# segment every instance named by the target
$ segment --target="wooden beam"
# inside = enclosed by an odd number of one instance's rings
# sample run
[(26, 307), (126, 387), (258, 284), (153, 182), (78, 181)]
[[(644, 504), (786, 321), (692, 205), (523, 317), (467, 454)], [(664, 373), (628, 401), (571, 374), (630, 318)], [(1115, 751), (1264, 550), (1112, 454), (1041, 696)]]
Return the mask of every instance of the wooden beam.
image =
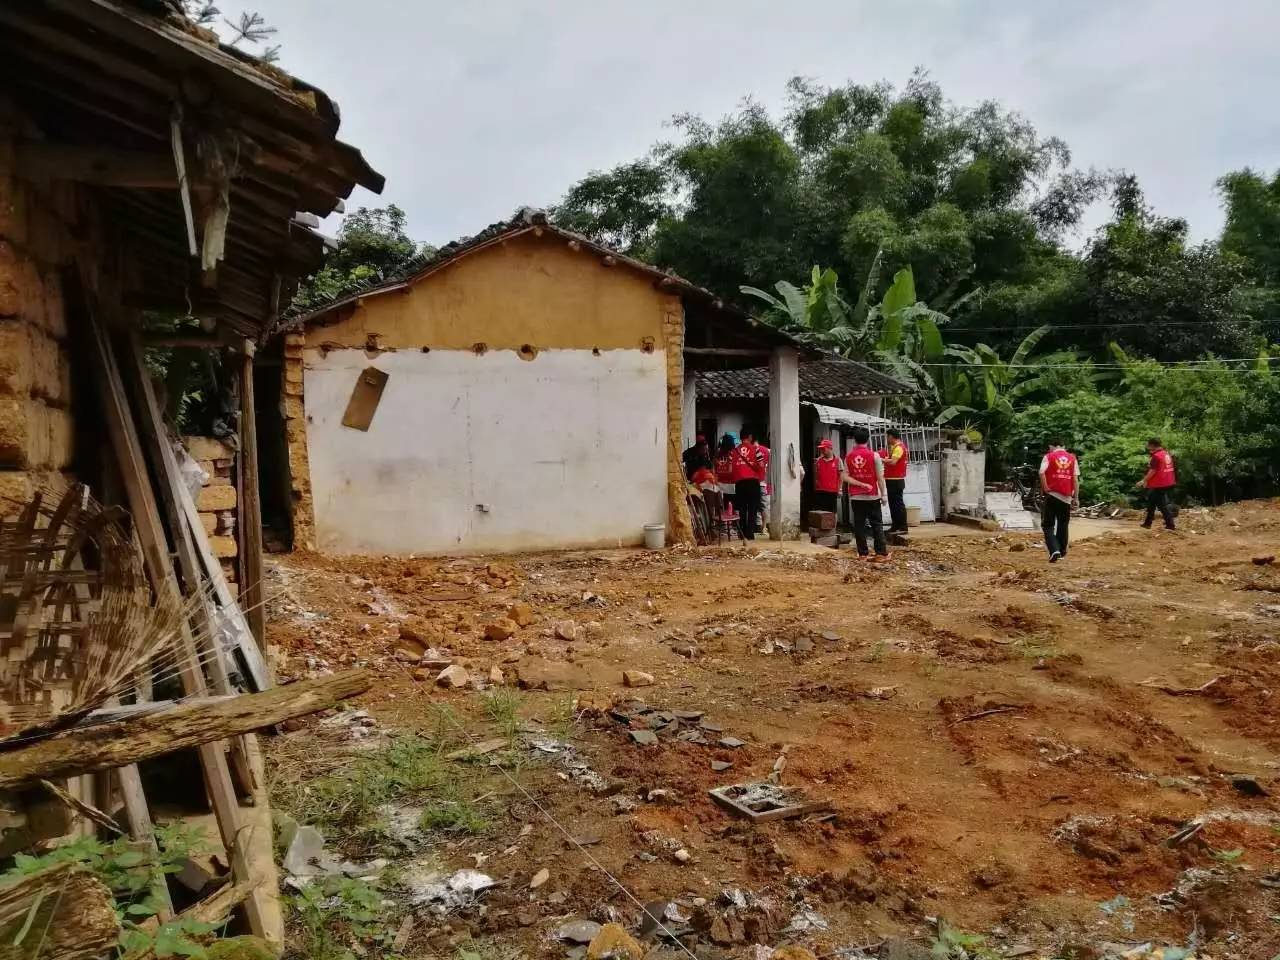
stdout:
[(41, 740), (31, 741), (0, 753), (0, 789), (15, 789), (46, 779), (55, 779), (115, 768), (226, 739), (329, 708), (338, 702), (365, 693), (372, 685), (372, 676), (365, 670), (350, 670), (253, 694), (184, 701), (163, 710), (126, 720), (71, 728)]
[(686, 347), (682, 350), (685, 355), (694, 356), (762, 358), (766, 359), (771, 356), (771, 350), (760, 348), (731, 348), (709, 347)]
[(143, 333), (142, 342), (145, 347), (219, 349), (231, 346), (229, 342), (225, 341), (216, 334), (193, 333), (189, 334), (151, 334)]
[(252, 342), (245, 340), (241, 371), (241, 391), (239, 471), (242, 482), (242, 498), (239, 504), (238, 531), (240, 536), (239, 553), (243, 560), (244, 579), (240, 586), (245, 616), (260, 650), (266, 653), (265, 614), (262, 589), (263, 571), (262, 522), (254, 376), (254, 351)]
[(150, 152), (32, 141), (22, 141), (15, 145), (15, 165), (20, 175), (35, 181), (64, 180), (141, 189), (174, 189), (179, 185), (172, 156)]
[(190, 256), (196, 257), (199, 253), (193, 214), (189, 180), (186, 167), (181, 122), (181, 109), (176, 103), (170, 121), (170, 128), (172, 155), (177, 177), (177, 185), (180, 196), (186, 229)]
[[(166, 537), (147, 472), (145, 459), (112, 347), (104, 327), (88, 302), (84, 304), (91, 342), (90, 347), (105, 418), (115, 450), (149, 577), (156, 592), (180, 600), (180, 593), (169, 555)], [(240, 838), (241, 815), (223, 747), (215, 743), (202, 743), (197, 750), (210, 800), (236, 882), (255, 881)], [(185, 695), (192, 697), (204, 696), (207, 690), (190, 630), (184, 622), (179, 639), (178, 661), (179, 675)], [(251, 897), (245, 909), (251, 932), (258, 936), (273, 935), (283, 927), (278, 903), (258, 895)], [(149, 392), (151, 381), (143, 377)]]

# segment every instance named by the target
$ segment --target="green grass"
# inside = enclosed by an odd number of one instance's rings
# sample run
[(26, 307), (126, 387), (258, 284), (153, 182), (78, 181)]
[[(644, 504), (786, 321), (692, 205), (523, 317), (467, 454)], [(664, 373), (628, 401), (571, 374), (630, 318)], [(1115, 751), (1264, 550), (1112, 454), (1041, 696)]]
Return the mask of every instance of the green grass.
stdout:
[(464, 797), (445, 798), (441, 797), (433, 797), (424, 808), (419, 825), (424, 832), (444, 832), (477, 835), (487, 833), (490, 827), (490, 822), (476, 803)]
[(483, 700), (484, 708), (489, 719), (498, 726), (502, 735), (514, 741), (519, 734), (520, 722), (518, 712), (520, 697), (510, 689), (502, 688), (486, 694)]
[(883, 640), (877, 640), (868, 653), (864, 660), (870, 663), (878, 663), (884, 658), (888, 644)]
[(567, 741), (572, 737), (576, 717), (574, 706), (574, 699), (571, 693), (554, 700), (547, 727), (560, 741)]

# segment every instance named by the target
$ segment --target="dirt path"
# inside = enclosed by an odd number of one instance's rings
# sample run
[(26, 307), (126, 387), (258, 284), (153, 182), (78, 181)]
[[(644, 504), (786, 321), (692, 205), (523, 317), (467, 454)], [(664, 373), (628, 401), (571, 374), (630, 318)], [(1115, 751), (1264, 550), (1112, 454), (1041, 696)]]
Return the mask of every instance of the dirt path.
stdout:
[[(482, 694), (442, 690), (393, 654), (403, 631), (486, 678), (494, 665), (522, 689), (521, 715), (535, 732), (576, 701), (572, 743), (610, 786), (600, 794), (548, 772), (531, 780), (555, 816), (602, 840), (590, 852), (642, 900), (678, 899), (694, 912), (695, 940), (726, 947), (794, 939), (832, 950), (903, 934), (929, 940), (933, 916), (984, 934), (993, 948), (1119, 942), (1213, 943), (1209, 956), (1271, 958), (1276, 952), (1280, 828), (1280, 565), (1255, 565), (1252, 558), (1280, 553), (1280, 504), (1269, 502), (1185, 515), (1177, 535), (1129, 529), (1076, 543), (1065, 563), (1050, 567), (1030, 534), (922, 540), (880, 568), (843, 555), (730, 549), (657, 553), (614, 551), (472, 560), (282, 558), (275, 570), (283, 590), (270, 629), (293, 675), (365, 661), (385, 680), (364, 706), (387, 727), (421, 728), (431, 705), (446, 701), (484, 737)], [(558, 916), (586, 916), (608, 902), (633, 921), (636, 911), (530, 810), (518, 807), (502, 830), (464, 849), (501, 852), (525, 821), (537, 824), (530, 841), (493, 868), (514, 882), (547, 864), (553, 873), (545, 892), (493, 904), (466, 932), (516, 938), (532, 954), (564, 955), (545, 935)], [(783, 755), (782, 782), (833, 804), (833, 815), (752, 824), (728, 815), (706, 795), (711, 786), (767, 777)], [(634, 699), (660, 709), (704, 712), (702, 744), (659, 730), (657, 745), (638, 746), (609, 707)], [(755, 923), (717, 909), (716, 896), (731, 887), (770, 894), (786, 906)], [(516, 601), (529, 604), (535, 621), (502, 641), (486, 640), (483, 631)], [(829, 929), (783, 933), (796, 910), (819, 913)], [(1164, 842), (1193, 817), (1205, 820), (1202, 832), (1179, 847)], [(647, 671), (654, 685), (627, 690), (623, 670)]]

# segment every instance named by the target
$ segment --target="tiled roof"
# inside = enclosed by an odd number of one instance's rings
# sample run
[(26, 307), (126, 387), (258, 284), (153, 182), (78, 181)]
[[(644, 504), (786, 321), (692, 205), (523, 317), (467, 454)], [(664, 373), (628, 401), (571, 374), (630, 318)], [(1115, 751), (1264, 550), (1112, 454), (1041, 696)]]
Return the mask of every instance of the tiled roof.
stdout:
[[(838, 359), (801, 363), (799, 367), (800, 399), (812, 401), (852, 397), (898, 396), (912, 393), (908, 385), (859, 362)], [(701, 372), (698, 378), (698, 398), (767, 398), (769, 390), (769, 371), (767, 366), (747, 369)]]

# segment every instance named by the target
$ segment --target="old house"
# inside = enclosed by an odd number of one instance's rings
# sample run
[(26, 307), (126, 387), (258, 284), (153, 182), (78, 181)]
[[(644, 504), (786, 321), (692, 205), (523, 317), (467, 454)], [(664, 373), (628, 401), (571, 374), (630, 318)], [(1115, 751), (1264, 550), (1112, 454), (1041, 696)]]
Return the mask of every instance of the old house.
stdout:
[[(374, 286), (300, 318), (285, 342), (285, 383), (291, 480), (295, 493), (294, 540), (325, 552), (372, 553), (499, 551), (640, 543), (647, 525), (665, 523), (670, 540), (686, 539), (689, 530), (679, 446), (699, 371), (765, 364), (771, 432), (799, 452), (798, 345), (691, 283), (551, 225), (541, 213), (528, 211), (444, 249), (405, 279)], [(779, 480), (773, 522), (777, 530), (799, 526), (799, 476), (787, 474)]]
[[(278, 942), (282, 932), (271, 854), (270, 814), (251, 731), (282, 716), (271, 704), (297, 703), (294, 687), (273, 688), (262, 654), (261, 571), (257, 524), (254, 356), (302, 277), (320, 265), (324, 241), (298, 218), (328, 215), (358, 183), (379, 191), (383, 182), (354, 148), (337, 141), (338, 110), (324, 92), (224, 45), (192, 23), (174, 0), (35, 0), (0, 5), (0, 651), (0, 845), (5, 855), (66, 830), (92, 832), (119, 823), (139, 843), (155, 846), (148, 797), (161, 756), (183, 748), (177, 763), (190, 763), (187, 796), (169, 797), (185, 815), (207, 816), (231, 871), (225, 882), (220, 917), (243, 902), (248, 929)], [(179, 472), (180, 446), (158, 400), (147, 351), (156, 346), (217, 353), (239, 383), (229, 421), (232, 442), (210, 455), (210, 479), (227, 488), (194, 497)], [(104, 709), (124, 712), (97, 729), (96, 749), (80, 728), (86, 715)], [(218, 553), (245, 563), (239, 596), (223, 574)], [(59, 914), (38, 921), (70, 937), (76, 928)], [(220, 516), (238, 498), (242, 523), (227, 527)], [(66, 905), (86, 917), (89, 903), (76, 897)], [(32, 896), (54, 912), (60, 897)]]

